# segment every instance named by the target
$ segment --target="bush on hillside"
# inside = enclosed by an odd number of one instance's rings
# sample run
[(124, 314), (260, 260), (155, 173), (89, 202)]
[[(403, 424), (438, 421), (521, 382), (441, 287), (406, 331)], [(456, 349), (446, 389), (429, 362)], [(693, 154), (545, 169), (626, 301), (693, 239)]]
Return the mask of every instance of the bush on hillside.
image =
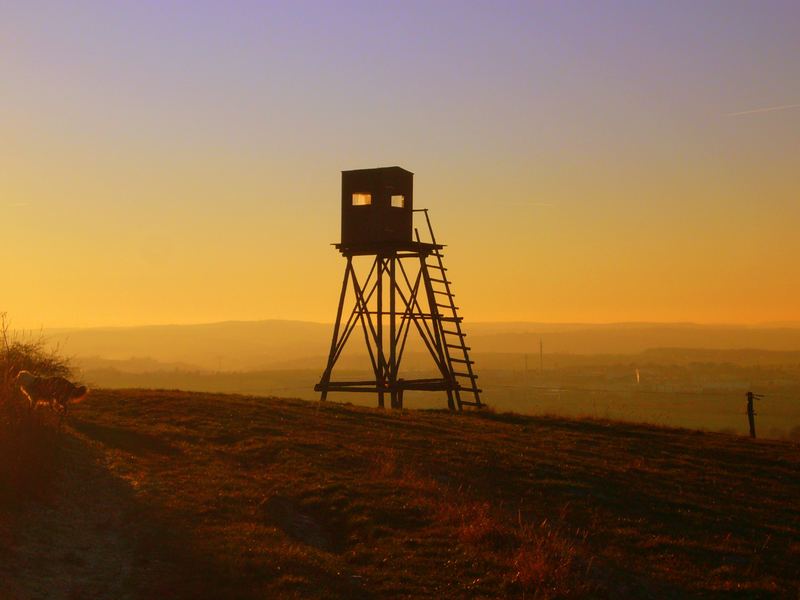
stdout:
[(45, 427), (39, 415), (30, 409), (27, 401), (15, 385), (15, 376), (22, 370), (27, 370), (38, 375), (70, 377), (71, 370), (66, 360), (55, 351), (47, 348), (42, 338), (26, 339), (12, 333), (5, 313), (0, 313), (0, 458), (0, 503), (12, 503), (42, 494), (46, 490), (58, 452), (58, 436), (52, 427)]
[(10, 332), (10, 325), (5, 313), (0, 313), (0, 404), (13, 402), (16, 392), (14, 384), (14, 379), (19, 371), (26, 370), (41, 376), (56, 376), (69, 377), (72, 373), (67, 361), (54, 350), (47, 349), (42, 338), (24, 340)]

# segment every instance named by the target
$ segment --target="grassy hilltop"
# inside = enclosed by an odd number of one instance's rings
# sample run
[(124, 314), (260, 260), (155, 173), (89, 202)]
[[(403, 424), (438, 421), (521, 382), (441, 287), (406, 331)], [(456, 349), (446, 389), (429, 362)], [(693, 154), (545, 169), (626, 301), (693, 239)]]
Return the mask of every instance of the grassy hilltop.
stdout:
[(0, 509), (0, 598), (155, 598), (614, 597), (776, 597), (797, 598), (800, 577), (800, 448), (790, 443), (608, 422), (480, 413), (407, 412), (400, 414), (347, 406), (287, 400), (179, 392), (99, 390), (78, 407), (54, 454), (55, 470), (32, 497)]

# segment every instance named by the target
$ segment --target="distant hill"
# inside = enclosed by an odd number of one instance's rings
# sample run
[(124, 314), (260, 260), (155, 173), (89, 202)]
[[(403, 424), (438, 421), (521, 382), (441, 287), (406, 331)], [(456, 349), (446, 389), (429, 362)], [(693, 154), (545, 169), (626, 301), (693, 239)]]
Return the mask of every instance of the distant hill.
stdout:
[(50, 342), (58, 345), (66, 355), (82, 357), (88, 356), (117, 360), (125, 360), (135, 357), (146, 357), (162, 363), (183, 363), (192, 367), (209, 370), (251, 370), (265, 368), (285, 361), (309, 356), (324, 355), (330, 342), (330, 326), (325, 324), (294, 321), (269, 320), (246, 322), (235, 321), (192, 325), (162, 325), (126, 327), (47, 330), (43, 332)]
[[(179, 363), (191, 368), (219, 371), (309, 367), (319, 366), (327, 355), (333, 325), (312, 322), (275, 320), (237, 321), (191, 325), (161, 325), (129, 327), (45, 330), (45, 335), (67, 355), (126, 361), (135, 357), (143, 357), (172, 365)], [(464, 326), (475, 354), (504, 353), (521, 354), (538, 353), (541, 339), (546, 354), (636, 354), (654, 348), (672, 348), (726, 350), (752, 349), (779, 352), (800, 351), (800, 326), (757, 326), (633, 323), (600, 324), (490, 323), (468, 323)], [(356, 331), (343, 358), (364, 356), (363, 340)], [(420, 349), (411, 342), (409, 352)]]
[(678, 348), (723, 350), (750, 349), (777, 351), (800, 351), (800, 327), (719, 325), (639, 323), (591, 324), (488, 323), (469, 324), (467, 328), (471, 336), (472, 346), (487, 352), (538, 352), (540, 339), (546, 353), (585, 354), (632, 354), (655, 348)]

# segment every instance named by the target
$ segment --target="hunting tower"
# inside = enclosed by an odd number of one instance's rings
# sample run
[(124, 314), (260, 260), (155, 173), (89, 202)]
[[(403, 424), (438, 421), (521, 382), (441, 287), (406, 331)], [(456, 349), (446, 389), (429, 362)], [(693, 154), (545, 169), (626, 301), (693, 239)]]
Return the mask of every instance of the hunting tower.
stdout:
[[(413, 173), (395, 166), (342, 172), (341, 242), (334, 245), (347, 260), (328, 360), (320, 381), (315, 387), (325, 401), (329, 392), (368, 392), (377, 394), (379, 407), (384, 407), (385, 394), (389, 394), (392, 408), (402, 408), (404, 391), (445, 391), (450, 410), (460, 410), (465, 406), (481, 406), (480, 393), (458, 311), (443, 262), (442, 246), (436, 242), (427, 209), (413, 209)], [(374, 378), (360, 381), (332, 381), (333, 369), (353, 331), (358, 328), (363, 331)], [(400, 377), (400, 365), (412, 327), (421, 339), (433, 362), (437, 377), (406, 379)], [(413, 222), (414, 213), (424, 213), (429, 238), (423, 242)], [(366, 258), (366, 275), (357, 273), (356, 262)]]

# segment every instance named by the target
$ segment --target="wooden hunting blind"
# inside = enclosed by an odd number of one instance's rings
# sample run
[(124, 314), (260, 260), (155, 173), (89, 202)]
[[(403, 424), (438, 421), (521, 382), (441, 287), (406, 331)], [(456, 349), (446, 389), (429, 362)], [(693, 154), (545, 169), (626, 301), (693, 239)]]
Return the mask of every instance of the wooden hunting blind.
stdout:
[(343, 245), (350, 246), (356, 245), (407, 242), (412, 242), (413, 200), (413, 173), (398, 167), (346, 171), (342, 172), (342, 218), (341, 241)]
[[(377, 394), (379, 406), (384, 407), (384, 395), (390, 394), (392, 408), (402, 408), (404, 391), (441, 391), (446, 393), (449, 408), (461, 410), (463, 405), (481, 407), (480, 393), (458, 311), (443, 261), (442, 246), (436, 242), (427, 209), (413, 209), (413, 173), (396, 166), (383, 168), (342, 171), (341, 242), (334, 245), (347, 260), (328, 360), (320, 381), (315, 387), (325, 401), (329, 392), (368, 392)], [(337, 381), (332, 379), (333, 369), (351, 335), (357, 329), (362, 329), (374, 378), (360, 381)], [(411, 330), (417, 334), (431, 357), (437, 377), (400, 378), (400, 365)], [(423, 242), (413, 222), (414, 213), (424, 213), (429, 238)], [(356, 268), (357, 258), (370, 268), (359, 273)]]

